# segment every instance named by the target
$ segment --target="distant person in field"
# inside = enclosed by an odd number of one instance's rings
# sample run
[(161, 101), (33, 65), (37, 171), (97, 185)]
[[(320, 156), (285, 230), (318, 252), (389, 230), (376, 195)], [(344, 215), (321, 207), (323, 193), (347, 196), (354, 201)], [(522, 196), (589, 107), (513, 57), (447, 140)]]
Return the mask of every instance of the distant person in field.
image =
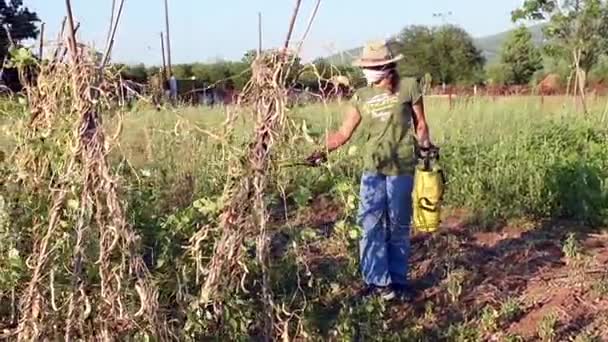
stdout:
[(177, 81), (174, 75), (172, 73), (169, 79), (169, 92), (171, 100), (171, 101), (175, 101), (177, 99), (177, 95), (178, 91)]
[[(326, 150), (334, 151), (346, 143), (356, 134), (363, 139), (363, 149), (364, 169), (362, 173), (358, 220), (363, 229), (363, 235), (360, 242), (360, 265), (364, 283), (364, 295), (379, 295), (388, 300), (398, 297), (406, 300), (413, 294), (408, 279), (410, 247), (410, 224), (413, 210), (412, 205), (413, 178), (415, 167), (415, 143), (424, 148), (431, 146), (420, 85), (417, 79), (400, 77), (397, 71), (397, 63), (403, 56), (393, 56), (386, 41), (368, 43), (364, 48), (361, 57), (353, 63), (362, 70), (369, 85), (356, 91), (339, 130), (326, 136)], [(316, 152), (308, 158), (308, 162), (317, 165), (325, 161), (325, 152)]]

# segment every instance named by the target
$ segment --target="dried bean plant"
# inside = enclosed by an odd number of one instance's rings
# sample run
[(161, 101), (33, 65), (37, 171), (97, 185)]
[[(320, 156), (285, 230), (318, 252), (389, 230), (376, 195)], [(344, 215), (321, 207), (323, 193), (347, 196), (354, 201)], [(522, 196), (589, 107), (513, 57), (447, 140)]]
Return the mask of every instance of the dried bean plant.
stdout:
[(31, 117), (21, 134), (22, 139), (14, 158), (20, 184), (37, 198), (39, 217), (35, 219), (29, 231), (31, 242), (27, 263), (29, 273), (21, 295), (19, 325), (10, 335), (24, 341), (53, 340), (90, 340), (115, 341), (138, 335), (154, 336), (159, 340), (168, 340), (158, 315), (158, 293), (139, 252), (139, 238), (127, 221), (123, 203), (120, 198), (120, 180), (113, 172), (107, 159), (114, 140), (107, 138), (102, 125), (102, 115), (110, 112), (118, 82), (84, 46), (76, 43), (70, 11), (68, 11), (71, 33), (54, 54), (55, 58), (40, 64), (35, 83), (26, 85)]
[[(254, 112), (256, 122), (254, 139), (249, 145), (243, 158), (236, 158), (229, 170), (231, 182), (226, 185), (223, 198), (226, 203), (222, 212), (219, 225), (221, 232), (215, 246), (211, 261), (199, 271), (205, 276), (201, 286), (201, 302), (216, 304), (216, 309), (220, 310), (224, 294), (244, 283), (244, 278), (248, 272), (244, 262), (245, 252), (244, 244), (247, 239), (254, 239), (256, 243), (256, 259), (261, 268), (262, 299), (265, 305), (264, 330), (269, 336), (272, 332), (274, 307), (268, 277), (268, 235), (266, 231), (268, 218), (266, 198), (268, 178), (272, 177), (271, 158), (272, 147), (277, 136), (281, 132), (285, 119), (285, 100), (287, 96), (286, 77), (289, 67), (289, 58), (282, 51), (259, 55), (252, 67), (253, 77), (244, 90), (240, 101)], [(192, 238), (192, 250), (196, 258), (201, 258), (201, 244), (206, 239), (208, 226)]]
[[(269, 244), (268, 223), (269, 219), (268, 186), (273, 178), (277, 159), (273, 152), (273, 146), (287, 138), (286, 103), (293, 76), (292, 67), (299, 48), (294, 53), (288, 49), (290, 40), (301, 1), (296, 1), (284, 48), (259, 54), (252, 64), (252, 77), (243, 90), (239, 100), (241, 112), (250, 112), (255, 124), (252, 140), (242, 155), (235, 156), (228, 170), (230, 182), (226, 185), (222, 200), (224, 204), (217, 229), (213, 227), (205, 227), (192, 237), (190, 251), (199, 266), (197, 279), (201, 279), (200, 300), (201, 304), (211, 306), (219, 317), (222, 312), (222, 305), (236, 291), (250, 292), (246, 284), (254, 284), (265, 309), (259, 315), (261, 335), (267, 340), (278, 338), (289, 341), (288, 321), (292, 315), (286, 312), (284, 308), (275, 303), (269, 278)], [(251, 272), (247, 267), (247, 242), (255, 242), (255, 257), (259, 278), (252, 282), (245, 281)], [(206, 263), (202, 262), (204, 258), (202, 246), (207, 241), (210, 231), (217, 231), (218, 235), (210, 261)], [(309, 23), (309, 28), (318, 8), (318, 1)], [(229, 126), (235, 120), (233, 116), (226, 121)]]

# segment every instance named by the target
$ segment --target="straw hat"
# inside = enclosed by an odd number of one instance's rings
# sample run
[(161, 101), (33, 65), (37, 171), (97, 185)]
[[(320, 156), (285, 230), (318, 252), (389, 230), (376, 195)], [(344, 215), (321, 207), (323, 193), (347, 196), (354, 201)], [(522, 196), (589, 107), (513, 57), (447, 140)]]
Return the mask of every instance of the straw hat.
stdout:
[(384, 40), (377, 41), (372, 41), (367, 43), (364, 47), (361, 55), (359, 59), (355, 60), (353, 63), (354, 66), (363, 68), (368, 67), (376, 67), (385, 65), (397, 62), (403, 58), (402, 54), (395, 56), (390, 49), (388, 43)]

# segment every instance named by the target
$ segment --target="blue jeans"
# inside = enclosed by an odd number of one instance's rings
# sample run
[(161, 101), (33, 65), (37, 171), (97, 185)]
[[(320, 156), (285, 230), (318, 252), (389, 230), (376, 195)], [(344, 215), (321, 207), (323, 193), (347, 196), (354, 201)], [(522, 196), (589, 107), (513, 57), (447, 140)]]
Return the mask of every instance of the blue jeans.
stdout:
[(410, 225), (412, 214), (412, 203), (413, 179), (412, 175), (388, 176), (378, 173), (366, 172), (362, 175), (360, 192), (359, 223), (363, 229), (363, 234), (360, 244), (360, 262), (363, 279), (367, 285), (386, 286), (391, 284), (406, 285), (408, 280), (410, 245)]

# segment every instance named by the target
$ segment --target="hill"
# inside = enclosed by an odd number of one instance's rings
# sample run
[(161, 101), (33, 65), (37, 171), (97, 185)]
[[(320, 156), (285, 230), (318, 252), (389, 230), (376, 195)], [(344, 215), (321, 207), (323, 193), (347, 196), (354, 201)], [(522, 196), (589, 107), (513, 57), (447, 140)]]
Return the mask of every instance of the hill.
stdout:
[[(508, 37), (511, 32), (511, 30), (483, 37), (474, 38), (474, 42), (477, 48), (481, 50), (486, 60), (490, 62), (497, 58), (503, 43)], [(331, 63), (338, 65), (349, 64), (361, 53), (362, 47), (357, 47), (326, 57), (326, 60)], [(539, 25), (530, 26), (529, 29), (532, 34), (533, 40), (537, 45), (541, 45), (544, 39), (542, 31), (543, 25), (539, 23)]]
[[(491, 61), (498, 57), (501, 47), (503, 43), (508, 37), (511, 31), (507, 31), (488, 36), (478, 38), (474, 39), (477, 48), (481, 50), (483, 54), (487, 61)], [(544, 36), (542, 31), (543, 25), (538, 25), (530, 26), (529, 29), (532, 35), (532, 38), (535, 44), (539, 46), (544, 42)]]

